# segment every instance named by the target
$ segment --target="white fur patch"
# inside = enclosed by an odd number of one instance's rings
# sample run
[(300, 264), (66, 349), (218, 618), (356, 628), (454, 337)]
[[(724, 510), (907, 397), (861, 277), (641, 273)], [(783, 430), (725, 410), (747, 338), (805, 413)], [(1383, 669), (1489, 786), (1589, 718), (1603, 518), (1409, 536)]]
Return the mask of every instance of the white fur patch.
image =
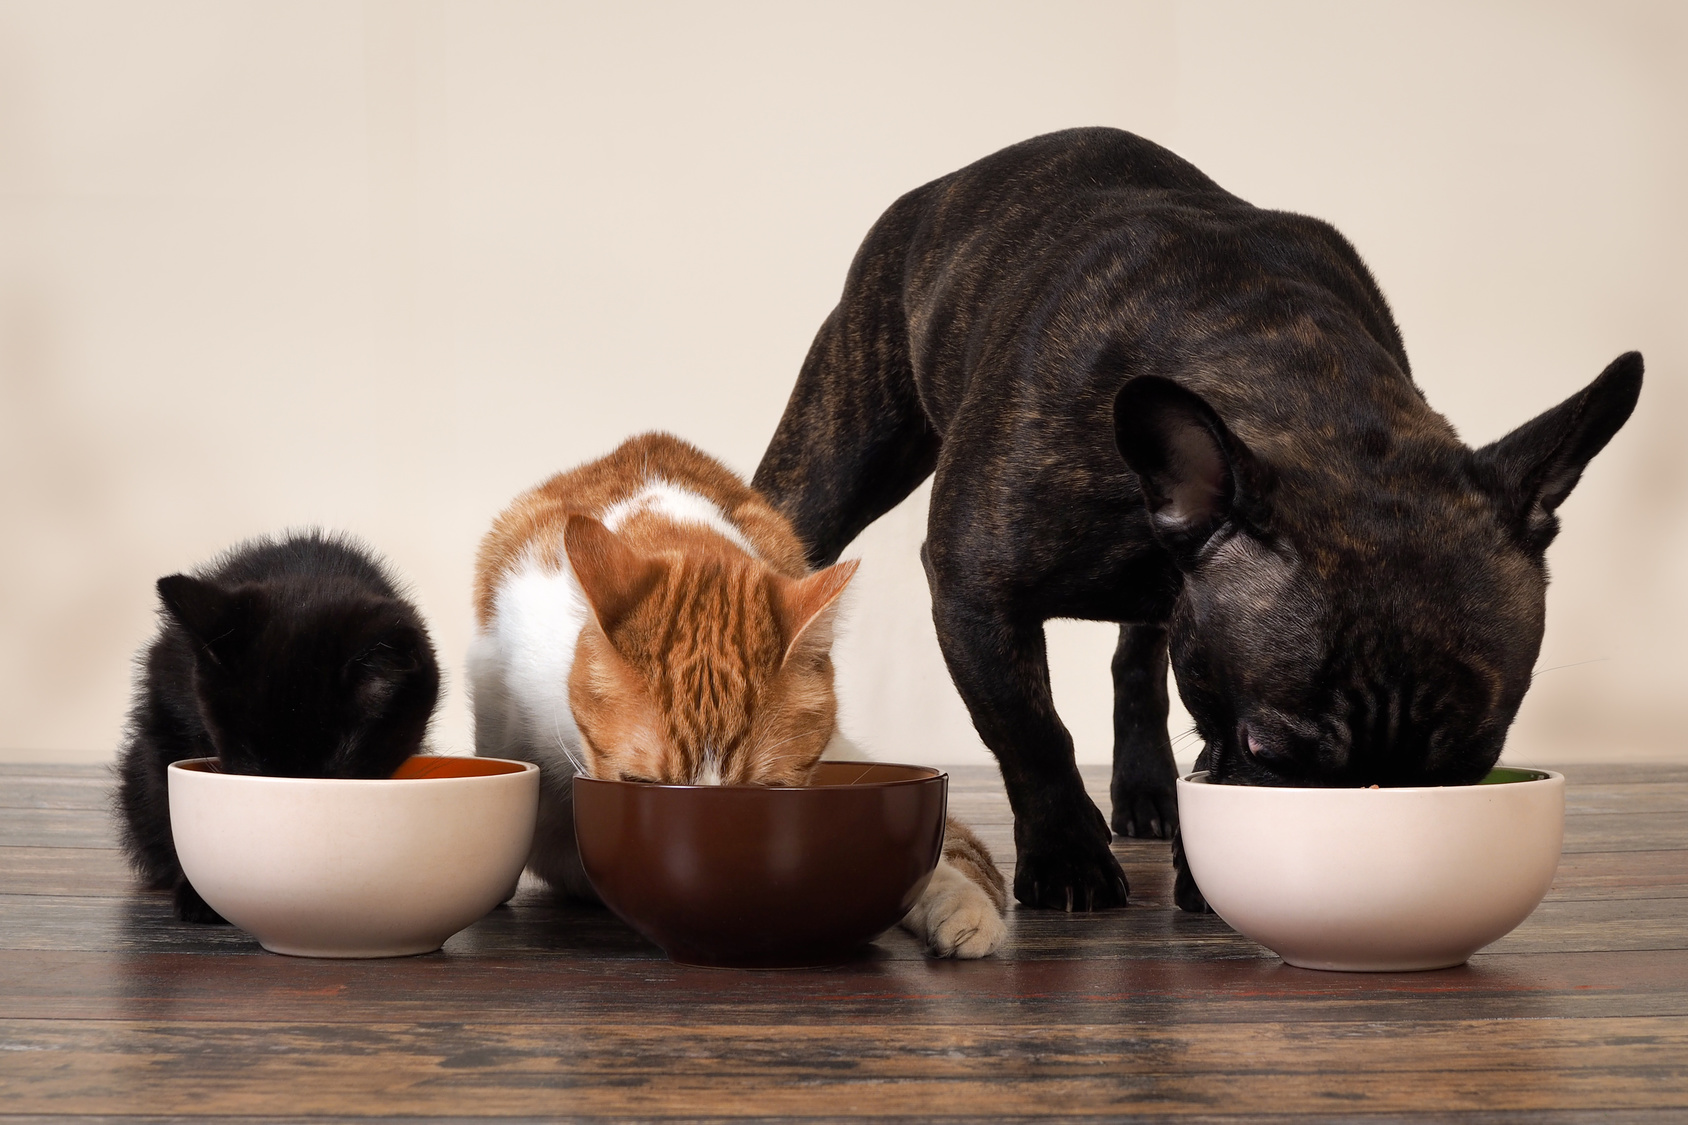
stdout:
[(571, 571), (551, 571), (529, 558), (507, 575), (496, 593), (494, 618), (470, 645), (468, 668), (475, 718), (477, 755), (533, 760), (548, 774), (560, 779), (572, 776), (584, 757), (582, 740), (568, 701), (568, 683), (580, 633), (590, 609)]
[(688, 524), (705, 527), (721, 535), (753, 557), (758, 557), (755, 548), (714, 502), (699, 494), (659, 478), (653, 478), (633, 495), (610, 506), (599, 520), (610, 530), (616, 531), (633, 515), (651, 511), (677, 524)]

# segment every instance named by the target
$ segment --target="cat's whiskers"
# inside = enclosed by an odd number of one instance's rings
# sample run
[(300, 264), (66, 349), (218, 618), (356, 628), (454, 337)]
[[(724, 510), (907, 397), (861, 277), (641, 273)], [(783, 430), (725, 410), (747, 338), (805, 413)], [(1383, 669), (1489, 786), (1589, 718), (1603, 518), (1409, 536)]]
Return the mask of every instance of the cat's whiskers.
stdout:
[(592, 777), (591, 773), (587, 770), (583, 761), (569, 745), (561, 730), (559, 709), (555, 705), (551, 710), (551, 716), (555, 741), (573, 767), (576, 774)]
[(770, 745), (765, 742), (759, 743), (754, 753), (757, 758), (805, 736), (800, 733), (783, 739)]

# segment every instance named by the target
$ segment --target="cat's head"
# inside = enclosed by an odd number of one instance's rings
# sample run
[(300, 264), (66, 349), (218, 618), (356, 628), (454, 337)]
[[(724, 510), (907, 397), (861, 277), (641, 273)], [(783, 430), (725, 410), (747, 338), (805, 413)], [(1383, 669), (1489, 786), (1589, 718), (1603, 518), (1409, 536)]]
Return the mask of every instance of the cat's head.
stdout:
[(757, 559), (734, 552), (640, 554), (595, 519), (570, 515), (563, 535), (566, 555), (591, 610), (578, 644), (569, 684), (571, 709), (583, 737), (586, 773), (599, 778), (679, 783), (799, 785), (807, 782), (836, 728), (836, 706), (830, 650), (838, 601), (858, 565), (850, 560), (797, 580), (778, 573)]
[[(1543, 554), (1559, 528), (1555, 512), (1589, 463), (1629, 417), (1641, 387), (1641, 357), (1630, 352), (1578, 394), (1486, 448), (1471, 451), (1451, 438), (1356, 461), (1357, 469), (1271, 464), (1240, 440), (1203, 398), (1171, 381), (1146, 376), (1126, 383), (1115, 402), (1116, 445), (1141, 482), (1154, 533), (1184, 575), (1168, 629), (1177, 686), (1207, 746), (1204, 760), (1218, 781), (1282, 785), (1455, 784), (1479, 780), (1494, 764), (1529, 683), (1543, 633), (1547, 576)], [(1321, 480), (1333, 495), (1307, 495)]]
[(373, 594), (351, 582), (322, 579), (262, 582), (231, 586), (180, 574), (159, 579), (157, 587), (166, 613), (187, 637), (195, 653), (195, 687), (199, 709), (224, 769), (235, 773), (306, 777), (385, 778), (420, 747), (439, 693), (440, 675), (431, 642), (415, 610), (405, 602)]

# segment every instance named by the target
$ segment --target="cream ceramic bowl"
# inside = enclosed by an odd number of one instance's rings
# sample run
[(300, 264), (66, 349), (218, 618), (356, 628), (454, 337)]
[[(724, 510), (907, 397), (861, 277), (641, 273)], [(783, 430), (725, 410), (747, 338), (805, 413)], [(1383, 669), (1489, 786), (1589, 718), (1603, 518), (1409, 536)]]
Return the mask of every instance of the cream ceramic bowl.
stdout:
[(1303, 968), (1354, 971), (1405, 971), (1451, 967), (1512, 930), (1536, 908), (1552, 882), (1560, 858), (1564, 819), (1564, 777), (1548, 771), (1500, 768), (1476, 785), (1380, 789), (1259, 787), (1210, 784), (1204, 771), (1177, 780), (1181, 834), (1191, 873), (1211, 908), (1233, 928)]
[(206, 902), (273, 952), (299, 956), (349, 958), (401, 956), (428, 952), (502, 902), (514, 887), (530, 851), (537, 810), (539, 770), (530, 763), (479, 758), (412, 757), (388, 780), (293, 778), (222, 774), (213, 758), (174, 762), (167, 770), (172, 833), (182, 869)]

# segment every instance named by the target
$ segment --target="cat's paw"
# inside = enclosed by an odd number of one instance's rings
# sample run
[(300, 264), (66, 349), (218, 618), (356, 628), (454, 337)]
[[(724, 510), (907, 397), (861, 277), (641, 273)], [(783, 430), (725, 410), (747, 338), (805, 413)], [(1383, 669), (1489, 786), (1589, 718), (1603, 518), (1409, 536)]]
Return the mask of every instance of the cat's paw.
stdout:
[(940, 862), (925, 892), (902, 922), (903, 926), (925, 943), (931, 953), (937, 956), (971, 960), (995, 953), (1006, 938), (1007, 928), (1000, 912), (984, 890), (948, 862)]
[(192, 923), (225, 925), (229, 924), (217, 911), (207, 904), (187, 879), (183, 878), (176, 885), (174, 893), (174, 913), (179, 920)]

